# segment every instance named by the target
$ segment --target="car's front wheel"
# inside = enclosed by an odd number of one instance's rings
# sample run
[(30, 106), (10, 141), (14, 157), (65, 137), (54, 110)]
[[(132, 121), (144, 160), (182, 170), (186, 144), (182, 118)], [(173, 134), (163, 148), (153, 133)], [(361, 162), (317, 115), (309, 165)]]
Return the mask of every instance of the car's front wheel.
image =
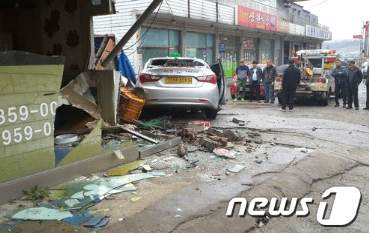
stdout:
[(205, 109), (205, 111), (204, 111), (207, 118), (210, 119), (215, 119), (217, 116), (218, 110), (210, 109)]

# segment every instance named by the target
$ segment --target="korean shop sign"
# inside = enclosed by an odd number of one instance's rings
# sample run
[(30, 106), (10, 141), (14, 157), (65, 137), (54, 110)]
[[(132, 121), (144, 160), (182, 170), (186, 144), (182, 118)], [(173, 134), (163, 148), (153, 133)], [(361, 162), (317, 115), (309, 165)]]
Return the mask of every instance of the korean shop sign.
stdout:
[(239, 25), (247, 27), (247, 28), (258, 29), (269, 31), (277, 31), (277, 17), (266, 13), (255, 10), (242, 6), (238, 6), (238, 19)]

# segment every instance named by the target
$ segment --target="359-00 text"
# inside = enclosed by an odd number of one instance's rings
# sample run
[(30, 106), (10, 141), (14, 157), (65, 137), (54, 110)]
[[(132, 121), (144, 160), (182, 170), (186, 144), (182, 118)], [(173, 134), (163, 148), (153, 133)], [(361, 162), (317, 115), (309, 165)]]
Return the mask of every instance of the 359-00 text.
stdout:
[[(57, 106), (57, 102), (53, 102), (49, 103), (41, 103), (36, 109), (31, 109), (24, 105), (17, 107), (10, 107), (4, 110), (5, 109), (0, 108), (0, 126), (8, 123), (10, 124), (18, 122), (18, 123), (25, 122), (29, 120), (31, 115), (39, 115), (44, 118), (50, 115), (55, 116)], [(49, 122), (44, 122), (43, 125), (36, 128), (29, 125), (20, 127), (10, 127), (1, 131), (2, 144), (5, 146), (15, 143), (15, 144), (20, 143), (23, 141), (30, 141), (35, 135), (42, 134), (45, 136), (50, 136), (53, 131), (53, 124)]]

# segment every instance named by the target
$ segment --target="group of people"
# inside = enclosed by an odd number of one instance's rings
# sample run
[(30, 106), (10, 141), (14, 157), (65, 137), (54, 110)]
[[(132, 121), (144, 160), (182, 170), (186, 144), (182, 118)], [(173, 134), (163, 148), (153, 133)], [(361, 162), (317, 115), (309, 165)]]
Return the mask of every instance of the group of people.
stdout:
[(369, 67), (364, 75), (361, 71), (355, 64), (355, 61), (350, 61), (348, 67), (343, 66), (342, 62), (338, 60), (336, 63), (336, 68), (330, 73), (335, 79), (335, 103), (336, 101), (335, 107), (340, 107), (339, 102), (340, 96), (343, 100), (343, 108), (352, 109), (354, 104), (355, 109), (359, 111), (358, 87), (365, 78), (365, 82), (367, 89), (367, 97), (365, 110), (369, 110)]
[[(238, 90), (237, 91), (237, 97), (240, 101), (241, 97), (241, 90), (246, 90), (246, 85), (249, 80), (251, 81), (251, 88), (250, 93), (255, 95), (256, 100), (260, 103), (260, 84), (263, 83), (265, 90), (265, 103), (270, 103), (268, 102), (274, 103), (275, 98), (274, 95), (274, 89), (273, 84), (277, 75), (276, 68), (272, 65), (272, 61), (269, 60), (265, 69), (263, 70), (257, 66), (257, 62), (255, 61), (252, 62), (252, 67), (250, 68), (243, 62), (245, 61), (240, 61), (240, 65), (236, 68)], [(254, 100), (253, 99), (253, 95), (250, 95), (250, 101)]]
[[(360, 69), (356, 66), (354, 61), (350, 61), (348, 68), (342, 65), (342, 62), (338, 60), (336, 63), (336, 67), (331, 73), (335, 81), (335, 107), (339, 107), (339, 102), (340, 96), (343, 100), (343, 108), (352, 109), (354, 104), (355, 109), (359, 111), (358, 91), (358, 87), (363, 80), (367, 80), (365, 82), (367, 89), (367, 97), (365, 110), (369, 110), (369, 68), (367, 68), (366, 74), (363, 74)], [(251, 80), (250, 100), (251, 102), (254, 94), (257, 101), (259, 102), (260, 96), (260, 84), (263, 83), (265, 90), (265, 103), (274, 103), (275, 99), (274, 88), (274, 84), (277, 72), (270, 59), (267, 63), (266, 68), (262, 70), (261, 68), (257, 66), (257, 62), (253, 61), (251, 69), (242, 61), (240, 61), (240, 66), (236, 69), (238, 90), (237, 91), (237, 99), (242, 99), (240, 90), (245, 90), (247, 82)], [(280, 95), (282, 103), (281, 110), (285, 112), (287, 107), (289, 111), (293, 111), (296, 91), (298, 85), (301, 79), (301, 71), (294, 65), (294, 61), (290, 60), (287, 69), (284, 71), (282, 83), (282, 89)]]
[[(253, 60), (251, 69), (243, 62), (245, 61), (240, 61), (240, 66), (236, 69), (238, 90), (237, 91), (237, 97), (240, 101), (241, 97), (242, 99), (240, 90), (245, 90), (246, 84), (249, 79), (251, 81), (250, 100), (252, 102), (254, 93), (257, 102), (260, 102), (260, 84), (263, 83), (265, 92), (265, 103), (269, 103), (269, 101), (272, 105), (275, 101), (274, 86), (275, 79), (277, 75), (276, 69), (273, 65), (271, 60), (267, 60), (267, 66), (263, 70), (257, 66), (257, 62)], [(294, 107), (293, 105), (295, 96), (296, 88), (300, 81), (300, 71), (294, 65), (293, 61), (289, 61), (289, 66), (284, 73), (284, 77), (282, 84), (283, 87), (281, 95), (282, 101), (282, 110), (285, 111), (287, 106), (289, 106), (289, 110), (292, 111)]]

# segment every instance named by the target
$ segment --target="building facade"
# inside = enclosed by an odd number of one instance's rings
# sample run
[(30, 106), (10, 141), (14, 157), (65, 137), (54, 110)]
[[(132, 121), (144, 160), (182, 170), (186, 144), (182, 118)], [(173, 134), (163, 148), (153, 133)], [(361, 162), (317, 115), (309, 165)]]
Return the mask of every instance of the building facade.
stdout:
[[(220, 59), (222, 60), (227, 78), (232, 76), (239, 61), (244, 59), (248, 64), (255, 60), (262, 64), (271, 59), (276, 65), (284, 64), (298, 50), (320, 48), (323, 41), (331, 39), (331, 33), (328, 28), (318, 24), (318, 18), (296, 4), (287, 5), (285, 0), (232, 0), (228, 1), (202, 0), (168, 0), (163, 3), (123, 49), (138, 73), (149, 58), (161, 56), (174, 56), (178, 55), (201, 58), (211, 64)], [(94, 17), (94, 34), (115, 34), (118, 41), (152, 1), (148, 0), (116, 0), (117, 13), (114, 15)]]

